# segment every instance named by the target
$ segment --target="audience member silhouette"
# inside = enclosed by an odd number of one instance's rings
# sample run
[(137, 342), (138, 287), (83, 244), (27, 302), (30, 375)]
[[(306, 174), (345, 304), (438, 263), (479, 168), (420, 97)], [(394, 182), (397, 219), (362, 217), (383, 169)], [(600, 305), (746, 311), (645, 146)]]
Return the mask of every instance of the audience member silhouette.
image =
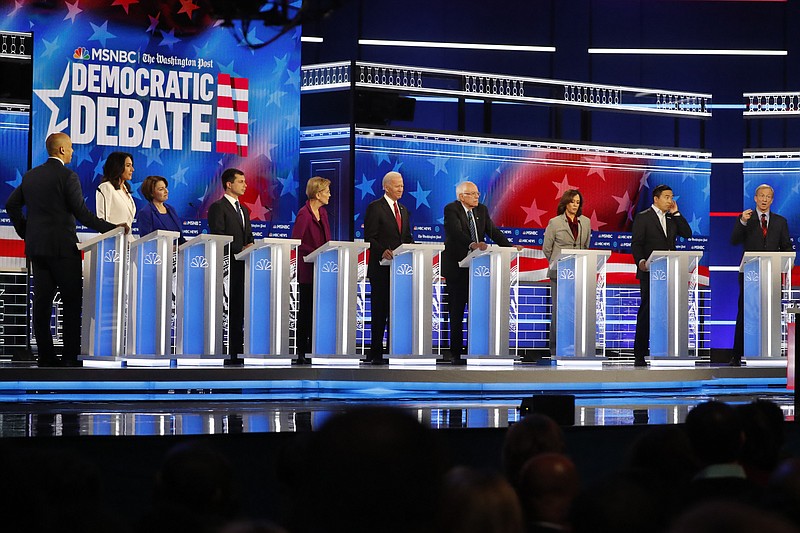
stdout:
[(760, 509), (740, 503), (719, 501), (704, 503), (690, 510), (678, 518), (668, 532), (670, 533), (800, 533), (798, 529), (782, 518)]
[(742, 425), (744, 436), (744, 441), (741, 453), (741, 463), (746, 472), (748, 479), (760, 487), (766, 486), (772, 472), (780, 462), (785, 439), (784, 434), (784, 416), (780, 407), (773, 402), (765, 400), (757, 400), (750, 403), (737, 406), (736, 410)]
[(775, 469), (768, 481), (763, 497), (763, 507), (778, 513), (793, 523), (796, 527), (800, 528), (800, 458), (790, 458), (780, 463)]
[(526, 461), (540, 453), (551, 452), (562, 453), (565, 449), (565, 442), (562, 429), (549, 417), (543, 414), (536, 413), (528, 415), (509, 427), (504, 440), (502, 451), (502, 461), (504, 474), (511, 484), (516, 487), (520, 470)]
[(502, 475), (493, 471), (460, 466), (452, 469), (445, 477), (443, 495), (441, 503), (437, 531), (441, 533), (524, 533), (523, 516), (518, 498), (511, 485)]
[(569, 531), (569, 510), (574, 499), (580, 491), (580, 478), (574, 463), (565, 455), (557, 453), (542, 453), (528, 460), (523, 466), (519, 475), (518, 492), (528, 533), (540, 533)]

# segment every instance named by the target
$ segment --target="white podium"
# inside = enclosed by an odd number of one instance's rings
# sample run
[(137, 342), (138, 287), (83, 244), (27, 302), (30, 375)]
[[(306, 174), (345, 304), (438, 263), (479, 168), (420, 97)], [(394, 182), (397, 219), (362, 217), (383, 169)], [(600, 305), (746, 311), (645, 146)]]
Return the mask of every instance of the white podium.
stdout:
[(116, 228), (78, 244), (78, 249), (84, 251), (83, 270), (83, 304), (80, 360), (84, 361), (84, 366), (123, 366), (122, 356), (124, 343), (125, 307), (125, 277), (127, 273), (127, 241), (123, 228)]
[(177, 285), (176, 358), (178, 365), (222, 365), (228, 355), (223, 353), (223, 337), (222, 333), (223, 313), (223, 265), (226, 260), (225, 245), (232, 241), (232, 237), (224, 235), (202, 234), (189, 240), (179, 247)]
[(175, 263), (176, 242), (181, 237), (179, 232), (157, 230), (131, 242), (129, 249), (130, 265), (128, 299), (127, 340), (124, 355), (127, 366), (170, 366), (172, 359), (172, 347), (171, 340), (173, 324), (172, 301), (174, 292), (173, 281), (173, 267)]
[(782, 308), (782, 273), (790, 274), (796, 256), (796, 252), (745, 252), (740, 267), (743, 277), (744, 304), (743, 311), (744, 340), (743, 353), (748, 366), (786, 366), (786, 359), (782, 356), (781, 339), (782, 326), (784, 322)]
[(370, 246), (364, 242), (329, 241), (304, 258), (305, 262), (314, 263), (313, 299), (314, 303), (313, 317), (312, 364), (358, 364), (360, 359), (356, 351), (356, 291), (358, 264), (358, 255)]
[[(693, 313), (693, 317), (690, 322), (689, 290), (691, 274), (696, 276), (696, 271), (702, 252), (696, 251), (667, 251), (659, 250), (653, 252), (648, 259), (650, 266), (650, 366), (693, 366), (698, 358), (689, 354), (689, 333), (690, 329), (696, 333), (698, 329), (697, 312)], [(696, 288), (696, 281), (691, 285)]]
[[(604, 329), (605, 314), (598, 313), (597, 301), (598, 293), (597, 276), (602, 271), (611, 252), (607, 250), (563, 249), (555, 259), (557, 275), (557, 304), (556, 361), (558, 365), (601, 366), (606, 357), (597, 355), (597, 335), (598, 315)], [(600, 293), (600, 298), (604, 298), (604, 293)]]
[(502, 247), (490, 244), (485, 251), (477, 249), (469, 253), (458, 265), (463, 268), (469, 268), (468, 327), (468, 348), (465, 357), (468, 365), (513, 365), (516, 356), (509, 354), (510, 285), (511, 263), (513, 257), (521, 253), (514, 247)]
[(291, 262), (292, 249), (300, 245), (300, 239), (264, 239), (256, 240), (253, 245), (235, 255), (235, 259), (245, 262), (244, 350), (243, 361), (245, 365), (290, 364), (292, 358), (289, 351), (289, 342)]
[(390, 321), (389, 364), (426, 364), (435, 365), (436, 357), (433, 353), (432, 344), (433, 258), (445, 248), (441, 244), (403, 244), (393, 251), (394, 257), (390, 260), (382, 260), (381, 264), (390, 266)]

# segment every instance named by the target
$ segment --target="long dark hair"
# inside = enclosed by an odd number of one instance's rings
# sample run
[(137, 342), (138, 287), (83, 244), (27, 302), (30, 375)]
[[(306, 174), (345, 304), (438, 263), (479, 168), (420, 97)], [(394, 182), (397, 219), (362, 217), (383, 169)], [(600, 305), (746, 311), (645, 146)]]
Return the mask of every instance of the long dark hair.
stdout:
[(576, 189), (570, 189), (565, 192), (562, 196), (559, 202), (557, 209), (557, 214), (560, 215), (564, 214), (566, 210), (566, 206), (571, 203), (576, 195), (580, 197), (580, 204), (577, 212), (576, 217), (582, 216), (583, 198), (581, 193)]
[(122, 175), (125, 169), (125, 164), (126, 158), (130, 158), (131, 162), (133, 162), (133, 157), (130, 153), (122, 152), (111, 152), (108, 156), (103, 166), (103, 182), (108, 181), (118, 190), (124, 184), (130, 194), (131, 188), (129, 183), (122, 179)]

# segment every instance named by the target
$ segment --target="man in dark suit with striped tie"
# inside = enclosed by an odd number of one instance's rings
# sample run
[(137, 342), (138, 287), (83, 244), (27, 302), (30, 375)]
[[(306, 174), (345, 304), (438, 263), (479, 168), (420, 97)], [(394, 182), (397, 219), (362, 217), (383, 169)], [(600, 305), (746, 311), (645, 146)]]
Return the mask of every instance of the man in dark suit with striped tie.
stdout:
[(637, 315), (636, 330), (634, 344), (634, 365), (643, 367), (647, 364), (645, 358), (649, 353), (650, 327), (650, 278), (648, 261), (652, 252), (658, 250), (670, 251), (674, 249), (677, 235), (688, 239), (692, 235), (691, 228), (685, 218), (681, 216), (671, 188), (666, 185), (660, 185), (652, 190), (653, 206), (637, 214), (633, 222), (631, 246), (631, 252), (637, 268), (636, 276), (640, 283), (640, 305)]
[(367, 275), (370, 281), (371, 325), (371, 345), (368, 359), (372, 364), (379, 365), (384, 363), (383, 354), (383, 340), (389, 318), (390, 277), (389, 267), (380, 265), (381, 259), (391, 259), (393, 255), (392, 251), (402, 244), (413, 243), (413, 238), (410, 229), (409, 214), (407, 208), (399, 203), (404, 190), (403, 177), (399, 172), (387, 172), (383, 179), (384, 196), (370, 203), (367, 208), (364, 223), (365, 240), (369, 243), (369, 259)]
[(494, 224), (489, 215), (487, 207), (479, 202), (479, 190), (473, 182), (466, 181), (456, 185), (457, 200), (445, 205), (444, 212), (445, 248), (441, 257), (441, 273), (446, 279), (446, 285), (450, 332), (450, 358), (452, 364), (461, 364), (465, 362), (461, 357), (463, 350), (463, 321), (469, 294), (469, 269), (460, 267), (459, 262), (465, 258), (470, 251), (477, 249), (485, 250), (488, 245), (484, 240), (487, 236), (498, 245), (508, 247), (512, 246), (506, 237)]
[(234, 255), (253, 244), (254, 240), (251, 226), (249, 210), (241, 203), (240, 198), (245, 193), (247, 186), (244, 174), (240, 169), (228, 168), (220, 175), (225, 192), (222, 198), (211, 205), (208, 212), (209, 233), (230, 236), (234, 239), (229, 245), (230, 263), (229, 267), (228, 322), (228, 346), (230, 357), (228, 365), (240, 363), (236, 356), (243, 353), (244, 334), (243, 329), (244, 307), (244, 261), (234, 260)]
[[(757, 187), (754, 198), (756, 205), (756, 210), (746, 209), (738, 218), (734, 226), (730, 241), (732, 245), (744, 244), (744, 251), (780, 252), (793, 250), (789, 232), (787, 219), (769, 210), (774, 198), (774, 190), (770, 185), (762, 184)], [(743, 303), (743, 275), (739, 273), (739, 285), (740, 291), (731, 362), (731, 366), (740, 366), (744, 348)]]

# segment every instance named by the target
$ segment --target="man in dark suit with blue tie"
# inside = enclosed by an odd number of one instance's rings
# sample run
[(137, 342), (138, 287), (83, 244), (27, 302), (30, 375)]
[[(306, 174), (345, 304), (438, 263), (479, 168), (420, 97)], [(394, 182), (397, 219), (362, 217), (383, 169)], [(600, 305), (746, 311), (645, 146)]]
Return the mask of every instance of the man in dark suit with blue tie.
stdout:
[[(73, 152), (71, 139), (64, 133), (54, 133), (47, 137), (46, 146), (49, 157), (45, 163), (28, 171), (23, 177), (20, 185), (11, 193), (6, 204), (7, 212), (16, 231), (25, 242), (25, 252), (33, 268), (34, 299), (32, 322), (38, 350), (38, 366), (80, 366), (78, 359), (81, 346), (82, 276), (82, 258), (77, 246), (76, 219), (86, 226), (98, 232), (106, 232), (118, 227), (130, 228), (124, 223), (115, 225), (100, 219), (86, 207), (78, 175), (64, 165), (71, 163)], [(56, 358), (51, 331), (52, 302), (58, 289), (63, 305), (63, 352), (61, 362)]]
[(383, 340), (389, 318), (390, 277), (389, 266), (380, 266), (381, 259), (392, 259), (394, 249), (403, 244), (413, 243), (413, 238), (411, 233), (408, 210), (398, 202), (404, 191), (403, 177), (400, 173), (392, 171), (386, 174), (383, 179), (384, 196), (370, 203), (366, 210), (364, 224), (365, 241), (370, 245), (369, 259), (367, 275), (370, 281), (371, 325), (371, 339), (369, 361), (375, 365), (383, 364)]
[(652, 252), (658, 250), (674, 250), (677, 235), (688, 239), (692, 235), (691, 228), (685, 218), (681, 216), (671, 188), (665, 185), (660, 185), (652, 190), (653, 206), (637, 214), (633, 222), (631, 246), (631, 252), (637, 268), (636, 276), (639, 280), (641, 301), (637, 315), (636, 330), (634, 344), (634, 365), (643, 367), (647, 365), (645, 358), (649, 353), (650, 327), (650, 291), (649, 258)]
[[(746, 209), (738, 218), (734, 226), (730, 241), (732, 245), (744, 244), (744, 251), (784, 252), (793, 250), (789, 232), (787, 219), (769, 210), (774, 198), (774, 190), (770, 185), (762, 184), (757, 187), (755, 194), (756, 210)], [(731, 362), (731, 366), (740, 366), (744, 347), (743, 305), (743, 275), (739, 273), (739, 285), (740, 291)]]
[(465, 362), (461, 357), (463, 350), (463, 321), (469, 294), (469, 268), (460, 268), (459, 263), (473, 250), (478, 249), (485, 250), (488, 245), (483, 239), (487, 236), (498, 245), (508, 247), (512, 246), (506, 237), (494, 224), (489, 215), (487, 207), (479, 202), (479, 191), (474, 183), (465, 180), (456, 187), (457, 200), (446, 205), (444, 212), (445, 248), (441, 257), (441, 273), (446, 279), (447, 298), (450, 326), (450, 359), (452, 364), (461, 364)]
[(230, 357), (228, 365), (240, 363), (236, 356), (243, 353), (244, 336), (243, 331), (244, 305), (244, 261), (234, 260), (234, 255), (253, 244), (254, 240), (251, 226), (249, 210), (241, 203), (240, 198), (245, 193), (247, 186), (244, 174), (240, 169), (228, 168), (220, 175), (225, 192), (224, 196), (209, 207), (208, 215), (209, 233), (232, 236), (234, 240), (229, 244), (230, 264), (229, 268), (228, 323), (228, 346)]

